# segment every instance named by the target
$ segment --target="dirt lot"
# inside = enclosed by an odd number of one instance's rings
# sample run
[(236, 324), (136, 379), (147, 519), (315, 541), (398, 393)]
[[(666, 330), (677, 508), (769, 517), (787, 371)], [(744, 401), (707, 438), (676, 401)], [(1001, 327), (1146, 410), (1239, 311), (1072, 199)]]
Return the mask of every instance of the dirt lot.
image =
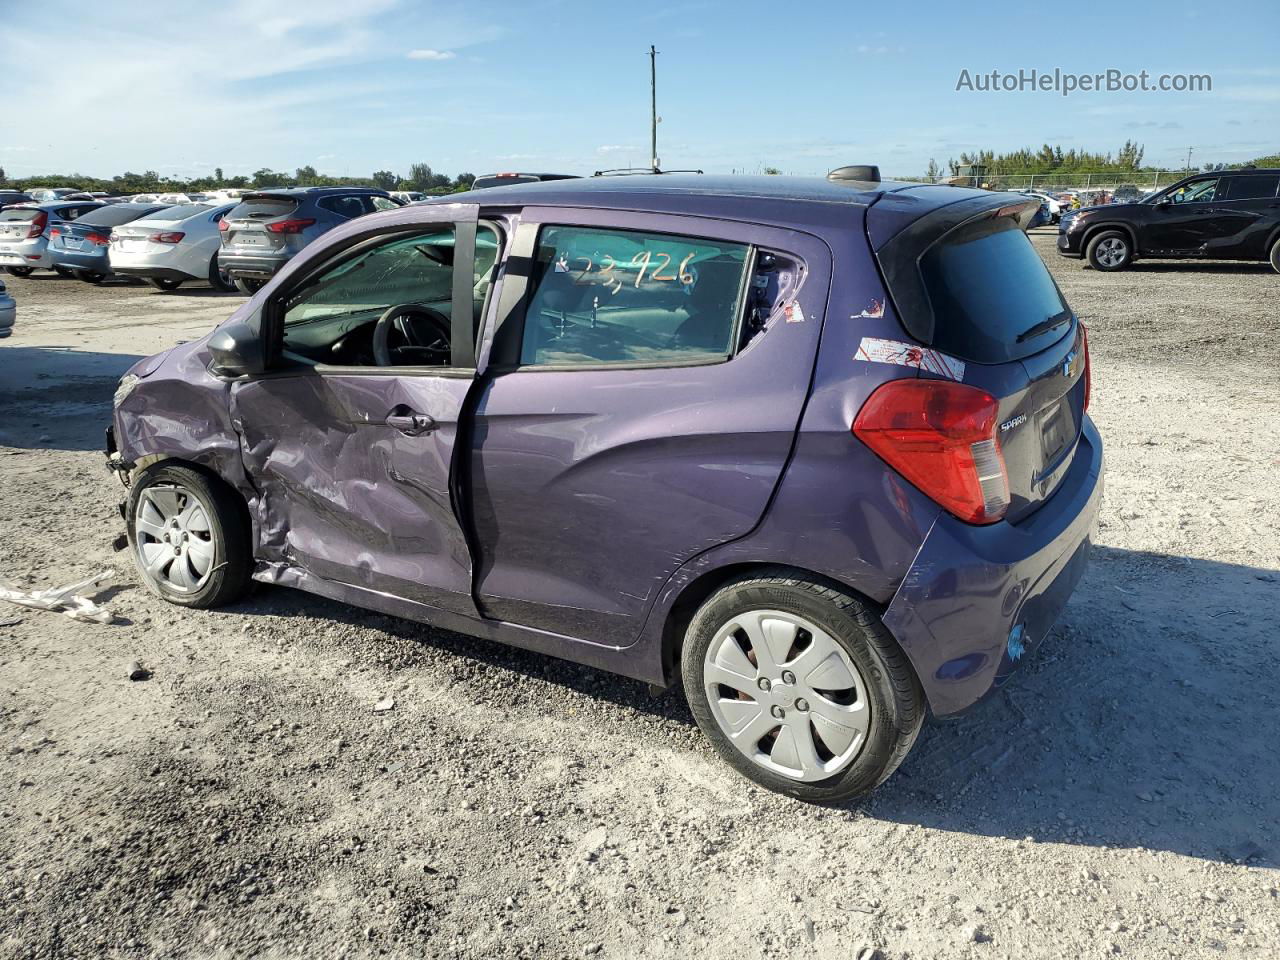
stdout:
[[(1107, 500), (1091, 570), (1039, 659), (999, 697), (958, 722), (927, 727), (906, 765), (870, 801), (835, 810), (807, 807), (752, 788), (715, 759), (676, 692), (654, 700), (638, 683), (275, 588), (230, 611), (188, 614), (151, 597), (108, 543), (122, 530), (99, 449), (116, 377), (138, 357), (204, 332), (240, 301), (194, 288), (172, 296), (129, 285), (98, 288), (48, 275), (6, 280), (20, 307), (16, 334), (0, 346), (0, 573), (49, 587), (113, 566), (119, 574), (109, 602), (124, 623), (105, 627), (5, 606), (21, 623), (0, 629), (0, 957), (805, 957), (852, 959), (877, 946), (886, 958), (1280, 957), (1280, 482), (1280, 277), (1261, 265), (1148, 264), (1115, 276), (1055, 257), (1050, 230), (1034, 238), (1070, 300), (1090, 325), (1095, 370), (1093, 412), (1108, 446)], [(129, 682), (132, 659), (154, 671), (149, 682)], [(375, 715), (372, 705), (389, 696), (395, 709)]]

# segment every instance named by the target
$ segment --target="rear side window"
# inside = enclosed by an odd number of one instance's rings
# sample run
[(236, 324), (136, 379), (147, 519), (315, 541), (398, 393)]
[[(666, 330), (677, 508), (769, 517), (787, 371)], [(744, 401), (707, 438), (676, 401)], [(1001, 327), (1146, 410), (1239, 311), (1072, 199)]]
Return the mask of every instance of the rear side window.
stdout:
[(744, 294), (749, 248), (741, 244), (639, 232), (568, 227), (547, 227), (541, 231), (533, 269), (521, 351), (522, 365), (578, 365), (705, 362), (728, 359), (733, 350)]
[(367, 203), (367, 197), (357, 196), (325, 196), (318, 201), (318, 205), (346, 219), (353, 219), (372, 211), (372, 205)]
[(1275, 198), (1280, 187), (1280, 175), (1260, 175), (1258, 176), (1244, 176), (1232, 177), (1226, 181), (1226, 196), (1220, 199), (1229, 200), (1271, 199)]
[(297, 208), (297, 201), (286, 198), (257, 198), (240, 202), (227, 216), (231, 219), (245, 219), (266, 220), (286, 216), (292, 213)]
[(978, 363), (1002, 363), (1033, 355), (1059, 339), (1068, 329), (1065, 323), (1055, 326), (1045, 321), (1070, 319), (1070, 311), (1045, 266), (1020, 227), (1009, 217), (982, 220), (953, 232), (932, 246), (920, 260), (921, 276), (936, 320), (932, 347)]

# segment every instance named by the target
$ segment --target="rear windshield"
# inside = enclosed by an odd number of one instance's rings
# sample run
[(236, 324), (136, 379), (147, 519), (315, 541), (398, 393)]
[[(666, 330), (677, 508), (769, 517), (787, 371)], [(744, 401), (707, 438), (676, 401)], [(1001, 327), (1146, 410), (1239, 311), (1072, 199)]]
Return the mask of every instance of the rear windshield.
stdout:
[(110, 227), (133, 221), (158, 210), (155, 206), (140, 204), (120, 204), (100, 207), (90, 211), (77, 219), (75, 223), (96, 226), (105, 226)]
[(32, 221), (36, 216), (44, 211), (34, 208), (11, 208), (0, 210), (0, 221)]
[(298, 201), (286, 198), (257, 198), (244, 201), (239, 204), (227, 214), (227, 219), (272, 219), (290, 214), (296, 209)]
[(202, 213), (209, 213), (214, 209), (213, 205), (196, 203), (179, 205), (161, 209), (140, 218), (144, 220), (153, 219), (169, 221), (176, 221), (194, 217)]
[(921, 275), (936, 319), (932, 347), (978, 363), (1002, 363), (1033, 355), (1060, 339), (1069, 328), (1070, 311), (1045, 266), (1021, 228), (1009, 217), (1000, 217), (964, 227), (932, 246), (920, 260)]

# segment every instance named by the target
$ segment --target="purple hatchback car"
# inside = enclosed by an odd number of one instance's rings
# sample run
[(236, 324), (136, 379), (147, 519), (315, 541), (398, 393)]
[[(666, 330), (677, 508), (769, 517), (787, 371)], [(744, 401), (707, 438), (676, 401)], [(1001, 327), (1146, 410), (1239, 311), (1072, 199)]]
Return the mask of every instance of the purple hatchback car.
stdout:
[(726, 761), (758, 784), (810, 801), (836, 801), (868, 792), (887, 778), (910, 750), (926, 713), (954, 715), (1002, 684), (1036, 650), (1083, 573), (1102, 490), (1102, 444), (1088, 416), (1089, 366), (1085, 332), (1022, 231), (1039, 202), (1019, 195), (880, 181), (873, 167), (817, 179), (667, 176), (577, 179), (494, 188), (357, 219), (317, 239), (212, 334), (138, 363), (119, 384), (108, 461), (130, 488), (123, 511), (134, 558), (147, 586), (175, 604), (206, 608), (236, 600), (258, 579), (593, 665), (662, 687), (681, 681), (697, 722)]

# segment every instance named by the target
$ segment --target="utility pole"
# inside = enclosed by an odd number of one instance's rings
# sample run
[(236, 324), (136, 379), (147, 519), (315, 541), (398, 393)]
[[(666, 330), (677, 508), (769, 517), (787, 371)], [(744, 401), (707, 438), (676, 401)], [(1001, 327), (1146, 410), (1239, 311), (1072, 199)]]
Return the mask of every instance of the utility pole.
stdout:
[(651, 64), (651, 167), (654, 172), (658, 172), (660, 165), (657, 150), (657, 127), (658, 119), (656, 109), (656, 59), (657, 51), (652, 44), (649, 53)]
[(1186, 173), (1190, 175), (1191, 169), (1191, 158), (1193, 149), (1190, 145), (1187, 152), (1186, 169)]

